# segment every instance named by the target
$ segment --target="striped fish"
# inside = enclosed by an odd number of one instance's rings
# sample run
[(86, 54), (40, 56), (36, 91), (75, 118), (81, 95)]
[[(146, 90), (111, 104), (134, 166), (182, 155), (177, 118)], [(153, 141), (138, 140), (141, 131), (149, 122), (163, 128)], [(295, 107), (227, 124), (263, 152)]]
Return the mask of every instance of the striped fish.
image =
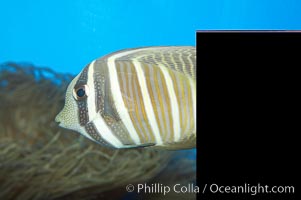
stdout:
[(90, 63), (75, 77), (69, 85), (66, 92), (65, 106), (55, 119), (61, 127), (74, 130), (88, 138), (102, 145), (117, 148), (148, 147), (152, 146), (157, 148), (172, 149), (181, 149), (194, 148), (196, 144), (196, 47), (182, 46), (167, 46), (165, 47), (151, 47), (122, 50), (105, 56)]

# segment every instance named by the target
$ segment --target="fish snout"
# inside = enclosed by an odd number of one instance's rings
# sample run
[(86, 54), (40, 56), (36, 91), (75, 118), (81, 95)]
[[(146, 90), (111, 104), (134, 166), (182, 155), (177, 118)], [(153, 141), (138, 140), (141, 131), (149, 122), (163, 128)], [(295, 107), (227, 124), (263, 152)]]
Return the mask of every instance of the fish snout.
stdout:
[(59, 113), (55, 118), (55, 123), (56, 121), (59, 125), (61, 122), (61, 113)]

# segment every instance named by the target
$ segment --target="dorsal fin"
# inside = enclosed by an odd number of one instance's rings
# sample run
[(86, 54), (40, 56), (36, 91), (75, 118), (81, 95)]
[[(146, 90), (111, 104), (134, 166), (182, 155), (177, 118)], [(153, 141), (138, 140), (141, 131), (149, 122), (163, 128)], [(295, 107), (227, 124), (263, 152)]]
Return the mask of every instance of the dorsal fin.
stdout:
[(195, 47), (189, 46), (167, 46), (163, 47), (153, 47), (141, 48), (141, 51), (138, 49), (131, 54), (121, 57), (116, 60), (121, 61), (125, 61), (134, 59), (146, 64), (162, 65), (170, 69), (184, 74), (191, 77), (191, 78), (195, 79), (196, 69), (196, 51)]

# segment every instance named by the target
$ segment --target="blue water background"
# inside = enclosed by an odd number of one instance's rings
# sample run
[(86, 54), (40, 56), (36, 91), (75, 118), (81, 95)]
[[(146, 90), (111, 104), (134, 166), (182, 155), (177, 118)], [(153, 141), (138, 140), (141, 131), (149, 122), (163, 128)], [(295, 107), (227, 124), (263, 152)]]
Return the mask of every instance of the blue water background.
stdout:
[(106, 54), (120, 49), (143, 46), (164, 45), (195, 45), (195, 30), (238, 29), (281, 29), (294, 30), (301, 29), (301, 1), (295, 0), (188, 0), (150, 0), (146, 1), (136, 0), (53, 0), (49, 1), (37, 0), (12, 0), (6, 1), (0, 0), (0, 63), (8, 61), (23, 62), (28, 62), (36, 65), (49, 67), (56, 71), (77, 74), (88, 63), (97, 58)]
[(76, 74), (90, 61), (103, 55), (124, 48), (155, 45), (195, 45), (195, 31), (213, 29), (301, 29), (301, 1), (297, 0), (188, 0), (150, 0), (146, 1), (136, 0), (53, 0), (49, 1), (37, 0), (12, 0), (6, 1), (0, 0), (0, 63), (7, 61), (30, 62), (39, 66), (48, 66), (56, 71)]

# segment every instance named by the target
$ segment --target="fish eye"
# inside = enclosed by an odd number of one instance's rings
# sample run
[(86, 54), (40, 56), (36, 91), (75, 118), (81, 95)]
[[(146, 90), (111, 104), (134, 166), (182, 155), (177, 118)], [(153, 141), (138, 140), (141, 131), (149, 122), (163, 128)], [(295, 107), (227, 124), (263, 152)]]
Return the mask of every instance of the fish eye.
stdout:
[(84, 88), (79, 88), (76, 92), (77, 96), (79, 97), (83, 97), (85, 95), (85, 91)]
[(87, 85), (84, 85), (80, 86), (74, 89), (73, 91), (73, 95), (76, 100), (80, 100), (84, 99), (88, 96), (89, 90), (88, 86)]

